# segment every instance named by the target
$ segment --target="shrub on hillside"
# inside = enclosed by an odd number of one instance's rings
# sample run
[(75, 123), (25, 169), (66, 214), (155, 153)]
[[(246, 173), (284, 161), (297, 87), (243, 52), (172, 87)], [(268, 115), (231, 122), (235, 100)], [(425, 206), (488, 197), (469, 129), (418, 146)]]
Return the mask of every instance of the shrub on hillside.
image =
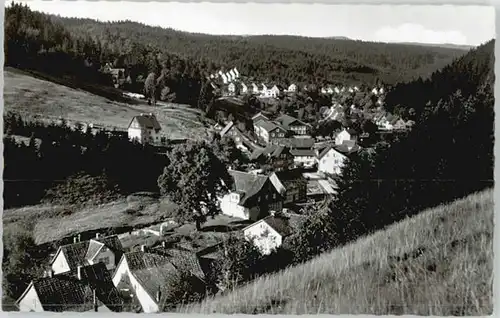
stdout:
[(105, 175), (93, 176), (81, 173), (68, 178), (65, 182), (47, 190), (43, 202), (48, 203), (65, 205), (63, 204), (103, 204), (117, 199), (119, 195), (119, 190), (117, 186), (110, 184)]

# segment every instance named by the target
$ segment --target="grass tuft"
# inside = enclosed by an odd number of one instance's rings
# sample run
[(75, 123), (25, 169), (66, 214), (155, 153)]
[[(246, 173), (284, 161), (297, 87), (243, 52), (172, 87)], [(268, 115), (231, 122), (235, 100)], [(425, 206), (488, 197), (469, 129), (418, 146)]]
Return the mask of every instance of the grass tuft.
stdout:
[(302, 314), (361, 314), (390, 315), (410, 314), (419, 315), (491, 315), (493, 306), (492, 301), (493, 254), (492, 244), (493, 222), (493, 190), (488, 190), (424, 212), (412, 218), (407, 219), (343, 247), (324, 254), (306, 263), (287, 269), (276, 274), (262, 277), (225, 295), (209, 298), (200, 303), (184, 306), (178, 310), (185, 313)]

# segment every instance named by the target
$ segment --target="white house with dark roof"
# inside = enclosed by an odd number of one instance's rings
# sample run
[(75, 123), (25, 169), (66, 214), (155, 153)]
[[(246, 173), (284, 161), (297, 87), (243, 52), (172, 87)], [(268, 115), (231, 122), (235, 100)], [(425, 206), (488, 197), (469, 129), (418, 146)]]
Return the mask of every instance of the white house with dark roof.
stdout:
[(355, 144), (351, 145), (350, 142), (345, 142), (341, 145), (337, 146), (330, 145), (321, 150), (319, 149), (315, 152), (317, 153), (318, 171), (324, 173), (334, 175), (340, 175), (343, 168), (349, 156), (350, 155), (358, 151), (361, 148)]
[(296, 135), (300, 135), (302, 136), (307, 135), (309, 131), (310, 125), (298, 119), (288, 115), (284, 114), (276, 118), (275, 121), (276, 122), (282, 126), (282, 127)]
[(24, 292), (18, 299), (15, 304), (21, 312), (61, 312), (74, 311), (78, 312), (97, 311), (108, 311), (121, 312), (123, 301), (113, 283), (109, 272), (101, 262), (96, 264), (78, 267), (77, 276), (65, 275), (56, 275), (54, 276), (50, 273), (45, 277), (32, 280)]
[(129, 140), (136, 140), (142, 144), (151, 143), (155, 143), (160, 141), (160, 135), (161, 127), (154, 114), (151, 113), (147, 114), (142, 113), (138, 116), (134, 117), (129, 124), (128, 129), (128, 134)]
[(313, 149), (293, 149), (289, 152), (293, 155), (294, 159), (294, 164), (297, 166), (302, 166), (306, 168), (311, 168), (315, 166), (316, 162), (316, 155)]
[(257, 247), (262, 254), (267, 255), (277, 248), (281, 246), (286, 238), (291, 236), (299, 229), (301, 224), (306, 220), (305, 216), (283, 212), (280, 209), (279, 212), (275, 212), (268, 216), (248, 226), (242, 230), (245, 238)]
[(222, 214), (247, 220), (256, 220), (265, 216), (272, 210), (281, 210), (283, 198), (270, 180), (268, 176), (254, 174), (240, 171), (230, 170), (229, 173), (233, 180), (233, 186), (231, 192), (219, 199)]
[(186, 271), (197, 283), (200, 288), (204, 290), (205, 284), (205, 275), (202, 269), (197, 256), (194, 252), (177, 249), (157, 248), (147, 250), (143, 247), (141, 251), (125, 253), (122, 257), (112, 279), (114, 285), (119, 290), (128, 290), (133, 292), (133, 297), (144, 313), (150, 313), (161, 312), (167, 304), (167, 298), (169, 290), (173, 285), (177, 283), (176, 278), (181, 271)]
[(228, 92), (230, 96), (234, 96), (237, 95), (238, 91), (239, 91), (238, 86), (238, 84), (234, 82), (231, 82), (228, 86)]
[(255, 134), (265, 142), (269, 143), (277, 139), (286, 138), (287, 130), (280, 125), (266, 119), (262, 117), (257, 117), (253, 122), (254, 130)]
[(287, 92), (291, 92), (292, 93), (297, 92), (297, 85), (292, 83), (289, 87), (288, 86)]
[(59, 247), (56, 253), (50, 262), (51, 267), (55, 275), (61, 274), (76, 273), (78, 266), (82, 266), (91, 265), (99, 263), (104, 263), (107, 269), (111, 271), (115, 268), (123, 252), (123, 248), (117, 235), (100, 238), (97, 234), (96, 238), (71, 244), (64, 245)]

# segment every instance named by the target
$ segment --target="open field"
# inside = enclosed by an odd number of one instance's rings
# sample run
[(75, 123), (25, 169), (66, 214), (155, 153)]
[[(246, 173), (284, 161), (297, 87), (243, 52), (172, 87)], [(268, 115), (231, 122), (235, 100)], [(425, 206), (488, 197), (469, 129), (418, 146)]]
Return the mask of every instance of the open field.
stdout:
[[(63, 239), (83, 232), (105, 230), (116, 228), (139, 228), (164, 221), (170, 217), (177, 208), (175, 204), (164, 199), (157, 199), (150, 197), (136, 197), (130, 196), (126, 199), (121, 199), (110, 203), (97, 206), (79, 208), (72, 206), (50, 205), (40, 205), (4, 210), (3, 215), (4, 228), (15, 228), (22, 227), (32, 233), (36, 244), (42, 244)], [(183, 237), (190, 237), (200, 245), (211, 245), (222, 239), (230, 232), (242, 227), (241, 220), (218, 214), (214, 219), (210, 218), (202, 226), (202, 230), (196, 233), (194, 224), (186, 224), (178, 226), (171, 234)], [(119, 236), (130, 242), (123, 244), (129, 247), (142, 244), (151, 245), (149, 242), (159, 241), (159, 238), (152, 235), (143, 235), (138, 236), (124, 234)]]
[(129, 226), (134, 227), (160, 222), (164, 217), (168, 217), (169, 213), (175, 209), (176, 205), (170, 202), (151, 198), (142, 198), (134, 201), (123, 199), (99, 206), (79, 208), (71, 206), (47, 205), (39, 205), (5, 210), (3, 213), (3, 219), (4, 227), (10, 227), (17, 223), (22, 225), (32, 232), (36, 244), (42, 244), (80, 233), (81, 232)]
[(284, 314), (356, 314), (395, 315), (406, 314), (443, 316), (450, 315), (492, 315), (493, 250), (492, 246), (493, 226), (493, 190), (488, 190), (424, 212), (329, 253), (324, 254), (304, 264), (261, 278), (226, 295), (207, 299), (200, 304), (193, 304), (180, 309), (181, 312), (196, 313), (237, 313), (252, 314), (261, 313)]
[(99, 124), (110, 128), (115, 127), (126, 130), (133, 116), (143, 113), (155, 113), (162, 127), (163, 133), (168, 139), (198, 139), (207, 137), (207, 126), (200, 111), (185, 105), (161, 103), (157, 106), (150, 106), (143, 102), (134, 105), (114, 101), (90, 93), (36, 78), (16, 69), (9, 68), (4, 71), (5, 84), (4, 89), (4, 99), (5, 111), (15, 111), (23, 115), (37, 115), (42, 119), (53, 119), (62, 117), (72, 122)]

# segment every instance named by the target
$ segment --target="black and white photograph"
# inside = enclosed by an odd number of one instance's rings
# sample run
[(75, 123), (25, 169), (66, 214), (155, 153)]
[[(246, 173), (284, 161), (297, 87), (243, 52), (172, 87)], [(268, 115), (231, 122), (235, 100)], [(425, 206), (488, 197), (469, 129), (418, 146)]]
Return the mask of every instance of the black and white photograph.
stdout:
[(144, 313), (285, 315), (332, 314), (463, 316), (487, 316), (493, 313), (495, 11), (493, 7), (448, 5), (340, 5), (293, 3), (248, 3), (7, 0), (4, 5), (3, 137), (4, 155), (2, 310), (12, 312)]

